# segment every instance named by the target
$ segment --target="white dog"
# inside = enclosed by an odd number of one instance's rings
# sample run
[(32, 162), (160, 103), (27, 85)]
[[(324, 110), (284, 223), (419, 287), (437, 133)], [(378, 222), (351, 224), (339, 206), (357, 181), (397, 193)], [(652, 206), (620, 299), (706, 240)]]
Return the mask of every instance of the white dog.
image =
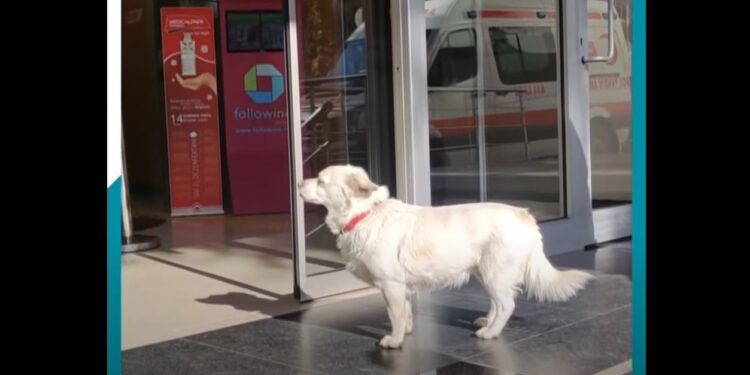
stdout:
[(541, 233), (534, 217), (525, 209), (497, 203), (482, 203), (435, 207), (414, 206), (389, 198), (388, 187), (375, 185), (362, 168), (351, 166), (331, 166), (320, 172), (317, 178), (307, 179), (298, 185), (299, 193), (304, 200), (327, 207), (326, 224), (337, 237), (337, 245), (347, 262), (347, 269), (357, 277), (381, 289), (386, 301), (393, 332), (380, 340), (380, 347), (398, 349), (413, 326), (412, 309), (406, 295), (423, 288), (460, 287), (473, 275), (481, 282), (491, 298), (491, 308), (487, 315), (473, 321), (478, 328), (476, 336), (483, 339), (491, 339), (499, 336), (515, 307), (514, 298), (521, 285), (525, 285), (528, 294), (540, 301), (565, 301), (575, 295), (593, 275), (578, 270), (558, 271), (549, 262), (544, 253)]

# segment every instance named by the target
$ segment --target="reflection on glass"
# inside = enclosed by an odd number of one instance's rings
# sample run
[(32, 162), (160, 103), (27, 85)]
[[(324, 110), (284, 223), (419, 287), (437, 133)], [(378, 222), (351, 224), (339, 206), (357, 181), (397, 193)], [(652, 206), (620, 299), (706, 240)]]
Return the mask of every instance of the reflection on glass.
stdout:
[(284, 46), (284, 19), (281, 12), (266, 11), (262, 12), (254, 11), (232, 11), (227, 13), (227, 40), (229, 52), (245, 52), (278, 51), (283, 50)]
[[(631, 63), (630, 18), (630, 0), (619, 2), (615, 5), (616, 14), (614, 31), (615, 53), (612, 62), (589, 64), (590, 84), (590, 117), (592, 204), (594, 208), (630, 203), (631, 199)], [(593, 55), (607, 54), (607, 36), (606, 1), (588, 0), (588, 20), (589, 33), (588, 54)]]
[[(361, 20), (363, 1), (298, 0), (297, 5), (301, 11), (298, 28), (299, 35), (301, 107), (302, 115), (303, 170), (305, 177), (313, 176), (327, 166), (348, 163), (369, 169), (366, 115), (368, 110), (365, 25)], [(321, 206), (309, 206), (305, 210), (306, 256), (306, 270), (309, 275), (343, 268), (345, 263), (335, 245), (335, 238), (324, 224), (326, 210)]]
[(278, 12), (265, 12), (261, 14), (261, 38), (263, 49), (264, 51), (279, 50), (283, 50), (284, 44), (284, 19), (282, 14)]
[(260, 50), (260, 12), (227, 12), (227, 46), (229, 52), (251, 52)]
[(497, 201), (527, 207), (541, 220), (563, 216), (560, 132), (559, 55), (557, 2), (550, 0), (526, 3), (509, 0), (460, 1), (426, 0), (426, 20), (432, 202), (436, 205), (483, 201)]

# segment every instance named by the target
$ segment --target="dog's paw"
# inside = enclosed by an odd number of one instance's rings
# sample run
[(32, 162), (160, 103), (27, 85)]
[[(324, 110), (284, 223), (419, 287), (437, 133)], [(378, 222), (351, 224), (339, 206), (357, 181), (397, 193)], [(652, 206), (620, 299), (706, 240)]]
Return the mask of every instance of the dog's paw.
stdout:
[(405, 325), (405, 333), (407, 334), (411, 334), (413, 330), (413, 319), (408, 319)]
[(500, 334), (499, 333), (495, 334), (492, 334), (487, 327), (483, 327), (475, 332), (475, 336), (481, 339), (490, 340), (488, 339), (493, 339), (497, 338)]
[(473, 321), (473, 325), (478, 328), (486, 327), (488, 325), (488, 321), (487, 317), (479, 317)]
[(397, 340), (391, 336), (387, 335), (383, 337), (379, 343), (380, 347), (388, 349), (393, 349), (400, 348), (402, 344), (402, 340)]

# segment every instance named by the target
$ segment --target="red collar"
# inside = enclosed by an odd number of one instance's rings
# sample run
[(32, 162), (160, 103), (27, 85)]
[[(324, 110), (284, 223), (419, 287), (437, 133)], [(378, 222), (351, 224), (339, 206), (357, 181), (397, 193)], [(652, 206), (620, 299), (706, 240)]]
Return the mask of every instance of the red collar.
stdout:
[(342, 234), (346, 233), (354, 229), (354, 228), (357, 224), (363, 220), (370, 214), (372, 210), (368, 210), (357, 215), (350, 219), (343, 228), (342, 230)]

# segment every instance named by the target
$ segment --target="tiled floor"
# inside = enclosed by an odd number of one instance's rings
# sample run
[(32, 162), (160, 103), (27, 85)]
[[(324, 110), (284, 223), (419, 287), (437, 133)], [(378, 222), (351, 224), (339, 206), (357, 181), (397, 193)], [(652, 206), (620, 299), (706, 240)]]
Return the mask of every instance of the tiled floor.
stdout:
[[(164, 222), (155, 221), (138, 233), (158, 236), (162, 246), (156, 250), (134, 254), (127, 254), (122, 257), (122, 348), (128, 349), (248, 322), (327, 303), (355, 295), (372, 294), (375, 290), (365, 290), (352, 294), (333, 297), (301, 305), (293, 297), (293, 268), (288, 215), (273, 215), (234, 217), (228, 215), (174, 219)], [(312, 254), (306, 268), (313, 273), (339, 268), (336, 262), (339, 253), (320, 249)]]
[[(229, 318), (211, 324), (222, 329), (213, 329), (207, 324), (180, 338), (143, 346), (137, 345), (123, 352), (123, 374), (268, 374), (285, 373), (353, 374), (362, 373), (438, 374), (626, 374), (631, 353), (631, 324), (630, 241), (605, 245), (595, 250), (565, 254), (551, 259), (558, 267), (573, 267), (594, 270), (598, 277), (575, 299), (563, 304), (541, 304), (518, 298), (516, 311), (498, 340), (481, 341), (472, 336), (471, 320), (486, 313), (490, 303), (481, 288), (473, 282), (461, 289), (420, 295), (415, 306), (415, 328), (400, 350), (388, 351), (377, 348), (378, 339), (390, 330), (382, 296), (366, 291), (358, 296), (347, 295), (311, 304), (297, 305), (305, 310), (288, 312), (281, 305), (291, 308), (297, 304), (282, 293), (270, 297), (239, 285), (207, 286), (198, 295), (211, 295), (203, 301), (206, 315), (222, 310)], [(193, 277), (201, 277), (194, 272), (172, 267)], [(180, 318), (179, 309), (175, 309), (173, 319)], [(255, 319), (248, 319), (247, 314), (260, 314)], [(158, 297), (150, 302), (158, 307)], [(276, 303), (276, 308), (261, 307)]]

